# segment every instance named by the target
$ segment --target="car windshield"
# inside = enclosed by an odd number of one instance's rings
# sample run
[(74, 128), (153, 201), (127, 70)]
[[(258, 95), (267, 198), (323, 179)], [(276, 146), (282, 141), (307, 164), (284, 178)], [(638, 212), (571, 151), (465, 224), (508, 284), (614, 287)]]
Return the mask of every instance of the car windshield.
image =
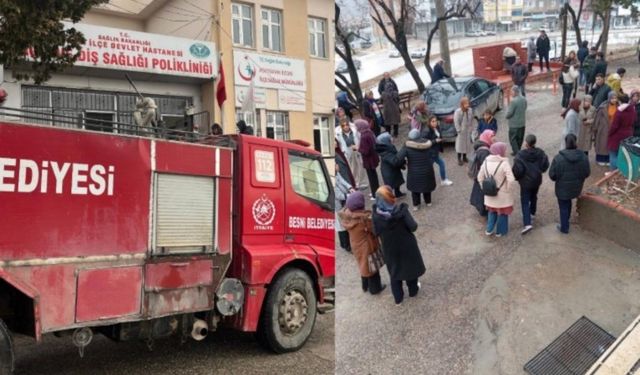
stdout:
[(434, 105), (450, 107), (457, 107), (461, 94), (460, 87), (453, 87), (450, 82), (444, 81), (430, 86), (425, 92), (424, 99), (430, 106)]
[(347, 65), (345, 61), (340, 61), (339, 65), (338, 63), (338, 68), (341, 69), (346, 69), (347, 67)]

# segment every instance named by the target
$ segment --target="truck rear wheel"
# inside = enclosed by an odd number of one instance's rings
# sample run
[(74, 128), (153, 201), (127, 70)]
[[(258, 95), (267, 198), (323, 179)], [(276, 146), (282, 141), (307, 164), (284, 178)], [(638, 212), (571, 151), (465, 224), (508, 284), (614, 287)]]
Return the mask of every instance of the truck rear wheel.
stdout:
[(317, 313), (317, 300), (311, 279), (306, 273), (298, 269), (286, 269), (270, 287), (267, 295), (258, 330), (257, 338), (261, 344), (277, 353), (291, 352), (300, 349), (308, 339), (314, 327)]
[(14, 368), (14, 358), (12, 338), (10, 332), (4, 322), (0, 318), (0, 375), (12, 375)]

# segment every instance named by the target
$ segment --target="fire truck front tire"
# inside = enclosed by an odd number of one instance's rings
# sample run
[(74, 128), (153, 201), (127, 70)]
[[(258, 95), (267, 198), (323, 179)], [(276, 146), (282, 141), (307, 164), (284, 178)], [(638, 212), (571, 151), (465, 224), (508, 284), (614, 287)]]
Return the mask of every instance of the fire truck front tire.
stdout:
[(10, 375), (13, 373), (14, 365), (14, 356), (12, 338), (10, 332), (4, 322), (0, 318), (0, 375)]
[(283, 271), (270, 286), (265, 302), (257, 334), (258, 341), (267, 348), (277, 353), (284, 353), (298, 350), (303, 346), (309, 337), (314, 327), (317, 313), (317, 300), (312, 281), (308, 274), (301, 270), (290, 268)]

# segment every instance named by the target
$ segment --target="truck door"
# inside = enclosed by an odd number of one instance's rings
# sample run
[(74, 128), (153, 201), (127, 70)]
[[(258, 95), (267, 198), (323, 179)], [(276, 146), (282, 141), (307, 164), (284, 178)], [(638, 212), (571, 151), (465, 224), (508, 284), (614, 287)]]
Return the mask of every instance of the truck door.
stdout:
[(307, 244), (317, 247), (334, 248), (334, 194), (327, 169), (320, 155), (291, 149), (283, 149), (285, 184), (286, 217), (285, 242)]

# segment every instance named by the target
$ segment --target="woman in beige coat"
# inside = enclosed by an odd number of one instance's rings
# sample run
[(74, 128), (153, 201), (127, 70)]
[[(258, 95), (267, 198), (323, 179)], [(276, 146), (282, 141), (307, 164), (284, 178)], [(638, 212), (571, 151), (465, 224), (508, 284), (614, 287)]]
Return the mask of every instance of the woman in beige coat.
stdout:
[(496, 228), (496, 237), (500, 237), (505, 236), (508, 232), (508, 216), (512, 213), (514, 200), (512, 192), (515, 180), (509, 160), (506, 156), (507, 146), (504, 142), (496, 142), (490, 146), (491, 155), (486, 158), (479, 171), (477, 179), (481, 186), (484, 180), (490, 176), (494, 178), (498, 191), (497, 196), (490, 196), (485, 194), (484, 199), (485, 205), (488, 211), (488, 220), (485, 234), (489, 236), (493, 234), (494, 228)]
[(578, 134), (578, 149), (584, 151), (587, 156), (593, 145), (593, 129), (596, 112), (596, 108), (592, 105), (593, 99), (591, 95), (584, 95), (583, 102), (579, 114), (580, 123), (581, 125)]
[(369, 270), (368, 256), (377, 250), (378, 241), (373, 231), (372, 214), (371, 210), (365, 210), (365, 199), (363, 194), (359, 191), (355, 191), (348, 195), (346, 202), (345, 207), (338, 212), (338, 216), (343, 227), (348, 231), (351, 249), (352, 253), (356, 259), (361, 277), (363, 291), (373, 294), (379, 294), (386, 286), (381, 284), (379, 270)]
[(454, 125), (457, 132), (457, 136), (455, 140), (455, 147), (458, 159), (458, 165), (462, 165), (468, 161), (467, 155), (473, 151), (473, 146), (471, 136), (471, 134), (474, 128), (473, 123), (474, 119), (473, 114), (473, 110), (471, 109), (469, 99), (466, 97), (462, 97), (459, 108), (455, 110), (453, 117)]

